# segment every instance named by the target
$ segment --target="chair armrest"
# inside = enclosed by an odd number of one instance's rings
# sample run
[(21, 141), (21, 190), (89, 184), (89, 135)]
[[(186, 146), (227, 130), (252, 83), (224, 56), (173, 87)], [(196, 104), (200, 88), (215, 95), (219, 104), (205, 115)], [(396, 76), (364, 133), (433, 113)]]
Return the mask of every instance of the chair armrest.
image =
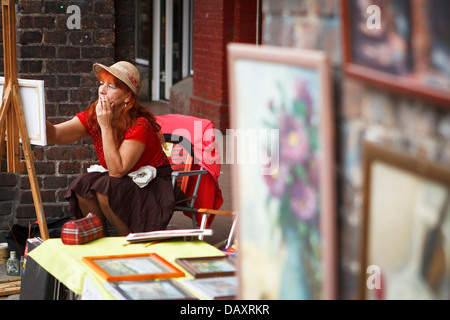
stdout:
[(175, 177), (193, 176), (196, 175), (202, 175), (206, 173), (208, 173), (208, 171), (204, 170), (194, 170), (190, 171), (176, 171), (172, 172), (172, 176)]
[[(229, 216), (235, 216), (235, 212), (231, 211), (225, 211), (209, 209), (201, 208), (197, 210), (197, 211), (202, 214), (201, 224), (200, 225), (200, 229), (205, 229), (206, 227), (207, 218), (208, 218), (210, 214), (220, 215)], [(199, 240), (203, 240), (203, 236), (199, 236)]]
[(217, 210), (209, 209), (199, 208), (201, 209), (197, 209), (197, 212), (205, 214), (211, 214), (227, 216), (232, 216), (236, 214), (235, 212), (231, 211), (227, 211)]
[(187, 207), (179, 206), (175, 206), (175, 211), (181, 211), (193, 213), (208, 214), (213, 214), (227, 216), (232, 216), (236, 215), (236, 213), (232, 211), (226, 211), (210, 209), (200, 208), (201, 209)]

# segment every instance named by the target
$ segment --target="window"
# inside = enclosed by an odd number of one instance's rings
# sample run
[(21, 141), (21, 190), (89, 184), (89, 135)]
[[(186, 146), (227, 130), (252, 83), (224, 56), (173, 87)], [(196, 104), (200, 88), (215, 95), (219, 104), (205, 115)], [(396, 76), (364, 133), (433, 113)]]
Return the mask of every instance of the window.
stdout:
[(144, 65), (149, 65), (151, 48), (151, 1), (142, 0), (138, 0), (136, 7), (136, 63)]

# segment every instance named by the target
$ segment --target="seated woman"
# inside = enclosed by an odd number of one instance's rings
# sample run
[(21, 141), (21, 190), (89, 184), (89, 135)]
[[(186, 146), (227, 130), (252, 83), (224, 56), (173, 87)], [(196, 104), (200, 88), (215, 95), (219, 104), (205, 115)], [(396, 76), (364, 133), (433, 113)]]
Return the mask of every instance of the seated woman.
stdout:
[[(47, 137), (49, 143), (64, 144), (76, 141), (88, 135), (92, 137), (97, 155), (102, 169), (82, 174), (71, 183), (65, 195), (69, 202), (69, 210), (77, 219), (92, 213), (99, 217), (106, 233), (108, 220), (120, 236), (125, 236), (131, 232), (143, 232), (166, 229), (174, 211), (175, 197), (170, 178), (172, 170), (162, 147), (163, 139), (159, 132), (161, 129), (152, 113), (137, 100), (141, 83), (139, 71), (130, 62), (120, 61), (109, 67), (97, 63), (92, 67), (99, 80), (98, 100), (88, 106), (86, 110), (78, 114), (70, 120), (54, 125), (47, 121)], [(128, 174), (141, 168), (156, 169), (156, 177), (143, 187), (134, 182)]]

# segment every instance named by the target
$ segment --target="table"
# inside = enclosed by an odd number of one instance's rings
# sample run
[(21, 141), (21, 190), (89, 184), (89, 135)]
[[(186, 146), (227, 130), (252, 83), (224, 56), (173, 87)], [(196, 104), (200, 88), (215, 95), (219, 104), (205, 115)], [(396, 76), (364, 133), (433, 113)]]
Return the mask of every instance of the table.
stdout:
[[(78, 295), (83, 294), (83, 287), (88, 282), (91, 287), (95, 287), (100, 295), (105, 299), (114, 299), (110, 292), (104, 287), (104, 280), (82, 261), (82, 257), (87, 256), (119, 255), (124, 254), (147, 253), (155, 253), (178, 267), (180, 266), (174, 262), (176, 258), (185, 257), (197, 257), (220, 256), (225, 254), (221, 251), (208, 243), (199, 240), (187, 241), (180, 239), (170, 239), (155, 243), (149, 246), (145, 243), (139, 243), (131, 244), (123, 237), (107, 237), (98, 239), (83, 245), (66, 245), (62, 243), (61, 239), (49, 239), (30, 252), (29, 256), (36, 261), (39, 265), (73, 292)], [(185, 273), (185, 278), (180, 278), (180, 280), (193, 277), (180, 267)]]

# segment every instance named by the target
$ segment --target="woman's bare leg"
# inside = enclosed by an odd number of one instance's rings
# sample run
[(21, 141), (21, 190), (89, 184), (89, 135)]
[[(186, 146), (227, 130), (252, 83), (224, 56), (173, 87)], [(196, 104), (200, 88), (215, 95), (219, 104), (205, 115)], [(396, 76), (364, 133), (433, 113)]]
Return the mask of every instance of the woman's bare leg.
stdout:
[(83, 215), (83, 216), (87, 216), (90, 212), (91, 213), (95, 215), (99, 218), (102, 223), (103, 229), (105, 236), (109, 235), (107, 227), (107, 224), (105, 216), (102, 211), (100, 207), (97, 199), (96, 196), (90, 199), (81, 197), (77, 193), (76, 195), (78, 200), (78, 204)]
[(114, 227), (120, 236), (125, 236), (129, 234), (131, 232), (127, 225), (113, 212), (109, 205), (108, 198), (107, 196), (99, 193), (97, 193), (96, 196), (97, 197), (100, 208), (106, 218)]

